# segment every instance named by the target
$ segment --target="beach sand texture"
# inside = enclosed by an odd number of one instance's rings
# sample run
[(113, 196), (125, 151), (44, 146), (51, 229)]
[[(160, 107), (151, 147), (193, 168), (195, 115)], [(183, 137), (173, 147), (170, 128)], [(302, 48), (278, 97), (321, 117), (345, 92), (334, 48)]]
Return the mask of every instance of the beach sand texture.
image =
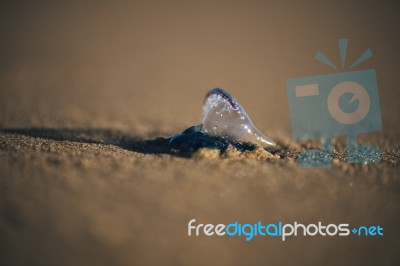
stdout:
[[(251, 1), (201, 2), (189, 1), (118, 4), (105, 1), (101, 3), (38, 3), (0, 4), (0, 246), (0, 265), (400, 265), (400, 130), (399, 121), (400, 47), (398, 3), (343, 2)], [(375, 55), (356, 69), (374, 68), (377, 73), (383, 128), (380, 132), (360, 135), (359, 140), (380, 148), (383, 159), (379, 165), (350, 165), (345, 162), (345, 137), (335, 139), (334, 164), (332, 169), (301, 169), (295, 162), (301, 149), (314, 147), (315, 143), (298, 143), (292, 139), (285, 83), (287, 79), (338, 72), (313, 59), (317, 50), (323, 51), (335, 64), (340, 65), (337, 38), (349, 38), (347, 69), (369, 47)], [(198, 154), (192, 159), (160, 152), (151, 140), (172, 135), (200, 122), (204, 95), (213, 87), (225, 88), (242, 104), (258, 128), (278, 143), (276, 153), (281, 159), (223, 158)], [(384, 229), (384, 237), (291, 237), (286, 241), (273, 237), (256, 237), (248, 242), (242, 237), (187, 237), (187, 223), (194, 218), (199, 223), (259, 222), (346, 223), (353, 225), (381, 225)]]

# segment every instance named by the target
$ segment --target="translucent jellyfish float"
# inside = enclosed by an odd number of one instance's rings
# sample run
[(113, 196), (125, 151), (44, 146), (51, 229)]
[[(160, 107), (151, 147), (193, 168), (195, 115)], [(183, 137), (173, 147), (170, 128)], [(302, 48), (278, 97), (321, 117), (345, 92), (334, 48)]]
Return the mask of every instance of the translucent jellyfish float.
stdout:
[(219, 149), (222, 153), (231, 145), (240, 151), (254, 150), (260, 147), (267, 150), (275, 147), (275, 142), (265, 135), (258, 129), (254, 125), (242, 106), (227, 92), (219, 88), (215, 88), (208, 92), (205, 98), (203, 109), (203, 117), (201, 125), (191, 127), (180, 133), (168, 139), (170, 149), (180, 152), (188, 152), (195, 151), (201, 148)]

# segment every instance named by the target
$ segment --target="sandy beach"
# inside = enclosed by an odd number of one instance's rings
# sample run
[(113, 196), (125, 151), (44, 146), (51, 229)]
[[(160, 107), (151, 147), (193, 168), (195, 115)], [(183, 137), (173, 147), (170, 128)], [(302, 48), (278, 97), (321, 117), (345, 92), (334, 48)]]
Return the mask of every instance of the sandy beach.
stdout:
[[(399, 122), (400, 46), (398, 4), (329, 2), (261, 1), (183, 2), (179, 1), (121, 4), (104, 1), (100, 3), (38, 3), (0, 4), (0, 177), (0, 265), (400, 265), (400, 129)], [(289, 78), (328, 74), (349, 69), (332, 69), (314, 59), (316, 51), (321, 50), (336, 64), (341, 65), (337, 42), (339, 38), (349, 38), (347, 67), (369, 47), (375, 54), (356, 69), (376, 69), (383, 129), (379, 132), (359, 134), (359, 142), (379, 148), (383, 158), (379, 164), (347, 164), (346, 159), (346, 137), (341, 136), (334, 139), (333, 167), (329, 169), (302, 169), (296, 163), (299, 152), (317, 146), (314, 142), (298, 142), (292, 139), (286, 84)], [(200, 122), (204, 97), (214, 86), (226, 89), (241, 103), (258, 128), (279, 144), (272, 153), (280, 158), (213, 157), (195, 156), (190, 158), (174, 155), (158, 148), (157, 138), (166, 138)], [(347, 224), (354, 226), (380, 226), (384, 228), (384, 236), (296, 236), (283, 241), (278, 237), (256, 237), (247, 242), (244, 237), (188, 236), (188, 222), (192, 219), (204, 224), (252, 223), (263, 222)]]

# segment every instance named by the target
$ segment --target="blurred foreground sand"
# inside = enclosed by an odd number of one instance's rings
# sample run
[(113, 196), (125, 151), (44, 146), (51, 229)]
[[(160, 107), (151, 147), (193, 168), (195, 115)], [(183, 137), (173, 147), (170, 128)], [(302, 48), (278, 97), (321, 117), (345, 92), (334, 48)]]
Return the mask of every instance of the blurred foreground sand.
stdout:
[[(128, 5), (104, 4), (1, 4), (0, 123), (0, 265), (6, 265), (357, 265), (400, 265), (400, 176), (399, 77), (400, 61), (399, 19), (397, 4), (337, 3), (277, 3), (254, 2), (186, 3), (151, 4), (135, 3)], [(289, 78), (334, 72), (313, 59), (315, 52), (321, 48), (336, 64), (340, 61), (336, 42), (339, 37), (349, 37), (348, 61), (353, 61), (368, 47), (375, 55), (360, 68), (376, 68), (384, 127), (381, 132), (363, 135), (361, 141), (379, 147), (385, 159), (378, 165), (347, 165), (343, 158), (343, 138), (338, 139), (335, 166), (331, 169), (300, 169), (295, 163), (295, 154), (303, 147), (291, 140), (285, 81)], [(258, 127), (281, 145), (281, 159), (258, 160), (244, 159), (190, 159), (155, 153), (140, 146), (142, 140), (171, 135), (199, 122), (203, 97), (214, 85), (223, 87), (242, 103)], [(258, 222), (347, 223), (354, 225), (380, 225), (384, 227), (384, 237), (296, 237), (283, 242), (279, 239), (257, 237), (247, 243), (243, 237), (187, 237), (187, 223), (193, 217), (200, 223)]]

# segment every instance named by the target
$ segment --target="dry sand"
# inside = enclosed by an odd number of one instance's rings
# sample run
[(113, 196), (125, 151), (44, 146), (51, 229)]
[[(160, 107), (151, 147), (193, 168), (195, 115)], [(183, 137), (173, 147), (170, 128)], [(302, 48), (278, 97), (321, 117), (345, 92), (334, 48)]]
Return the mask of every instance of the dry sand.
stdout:
[[(293, 2), (277, 3), (254, 2), (194, 3), (175, 2), (152, 4), (134, 3), (129, 5), (102, 3), (57, 5), (51, 4), (0, 4), (1, 38), (0, 51), (0, 265), (400, 265), (400, 131), (399, 120), (400, 48), (398, 5), (392, 4)], [(378, 165), (350, 165), (345, 162), (344, 137), (336, 139), (333, 169), (301, 169), (295, 163), (300, 149), (313, 147), (313, 143), (296, 143), (291, 137), (285, 82), (289, 78), (331, 73), (335, 72), (312, 58), (320, 48), (336, 63), (340, 61), (336, 42), (339, 37), (349, 37), (349, 61), (353, 61), (368, 47), (375, 53), (360, 69), (373, 68), (377, 70), (383, 126), (382, 132), (360, 135), (360, 141), (380, 148), (384, 159)], [(240, 101), (260, 129), (280, 144), (274, 152), (281, 159), (205, 156), (204, 151), (190, 159), (159, 152), (156, 142), (147, 142), (158, 137), (167, 137), (199, 122), (203, 97), (214, 85), (225, 88)], [(247, 243), (243, 237), (187, 237), (187, 224), (193, 217), (200, 223), (258, 222), (347, 223), (354, 225), (381, 225), (384, 229), (384, 237), (293, 237), (284, 242), (277, 238), (257, 237)]]

